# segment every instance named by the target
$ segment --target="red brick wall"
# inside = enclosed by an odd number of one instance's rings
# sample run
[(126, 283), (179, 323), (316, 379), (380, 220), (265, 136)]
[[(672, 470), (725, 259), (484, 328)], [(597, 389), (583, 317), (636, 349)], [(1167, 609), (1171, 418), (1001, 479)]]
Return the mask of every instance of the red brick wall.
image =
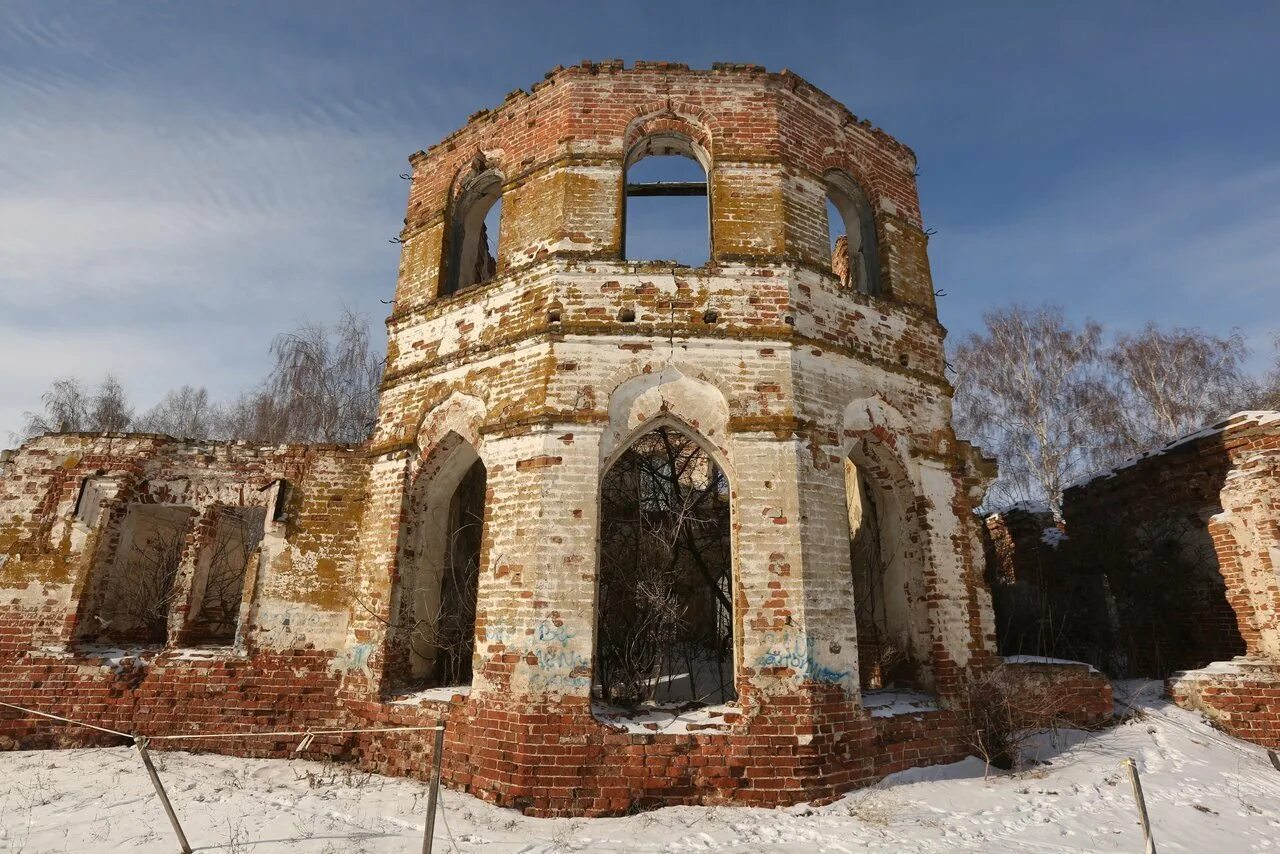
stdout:
[[(344, 693), (327, 654), (301, 650), (283, 654), (194, 657), (191, 651), (167, 651), (141, 663), (134, 659), (112, 662), (68, 654), (30, 653), (0, 661), (0, 697), (16, 704), (126, 732), (142, 732), (148, 736), (251, 731), (430, 726), (442, 717), (446, 722), (445, 783), (495, 803), (543, 815), (606, 815), (663, 805), (733, 803), (773, 805), (824, 799), (908, 767), (957, 760), (965, 755), (952, 713), (940, 711), (873, 719), (827, 688), (829, 700), (815, 704), (813, 697), (771, 697), (759, 708), (745, 700), (746, 714), (730, 715), (726, 731), (667, 735), (627, 733), (595, 720), (585, 703), (550, 704), (538, 708), (466, 701), (401, 705), (356, 699)], [(346, 759), (369, 771), (427, 779), (431, 770), (432, 731), (320, 736), (302, 756)], [(0, 745), (23, 748), (117, 743), (111, 736), (0, 710)], [(255, 757), (291, 757), (299, 738), (157, 741), (155, 749), (185, 749)]]
[(1280, 666), (1273, 663), (1249, 662), (1233, 666), (1215, 667), (1176, 676), (1167, 681), (1167, 692), (1178, 705), (1202, 712), (1230, 735), (1280, 750)]
[[(342, 717), (334, 700), (339, 680), (329, 669), (330, 655), (304, 650), (248, 656), (153, 650), (109, 662), (100, 657), (61, 653), (32, 652), (0, 658), (0, 698), (17, 705), (121, 731), (163, 736), (185, 732), (226, 732), (280, 729), (294, 730), (336, 725)], [(13, 739), (18, 747), (55, 746), (98, 743), (103, 736), (92, 731), (29, 718), (5, 708), (0, 711), (0, 735)], [(285, 741), (255, 739), (204, 743), (204, 749), (247, 756), (281, 755), (290, 748)], [(202, 747), (194, 741), (181, 746)]]
[(1046, 716), (1078, 726), (1094, 726), (1110, 718), (1113, 712), (1113, 692), (1109, 681), (1104, 675), (1084, 664), (1052, 663), (1027, 663), (1005, 664), (1003, 669), (1004, 677), (1019, 705), (1029, 709), (1042, 710)]
[(992, 585), (1003, 654), (1038, 654), (1087, 660), (1120, 676), (1161, 676), (1239, 655), (1275, 655), (1276, 612), (1280, 599), (1268, 553), (1280, 540), (1280, 423), (1243, 415), (1199, 437), (1150, 454), (1113, 472), (1066, 490), (1064, 497), (1065, 539), (1057, 548), (1044, 544), (1041, 529), (1055, 524), (1048, 515), (1015, 510), (986, 518), (988, 578)]
[[(381, 725), (423, 725), (443, 714), (448, 722), (445, 773), (450, 784), (490, 801), (544, 815), (607, 815), (664, 805), (734, 803), (773, 805), (824, 799), (907, 767), (959, 760), (966, 752), (957, 745), (954, 716), (947, 711), (871, 719), (839, 697), (815, 704), (812, 697), (772, 697), (760, 708), (745, 699), (743, 715), (728, 715), (727, 730), (673, 734), (625, 732), (595, 720), (585, 702), (566, 702), (537, 708), (473, 702), (426, 704), (422, 708), (351, 702), (346, 705), (352, 714)], [(384, 773), (426, 778), (430, 769), (430, 732), (358, 736), (357, 753), (365, 767)]]

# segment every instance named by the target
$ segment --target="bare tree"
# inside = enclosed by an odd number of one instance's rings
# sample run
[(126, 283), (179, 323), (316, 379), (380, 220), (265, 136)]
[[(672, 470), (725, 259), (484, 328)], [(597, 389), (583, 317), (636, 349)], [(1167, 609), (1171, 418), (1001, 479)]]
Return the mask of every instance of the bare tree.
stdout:
[(56, 379), (42, 396), (43, 412), (24, 412), (23, 434), (28, 437), (50, 432), (74, 432), (88, 429), (91, 404), (90, 396), (79, 379), (74, 377)]
[(1275, 353), (1273, 364), (1270, 370), (1256, 381), (1252, 390), (1250, 408), (1280, 410), (1280, 334), (1273, 341)]
[(235, 400), (215, 409), (213, 435), (219, 438), (257, 442), (272, 444), (288, 441), (289, 437), (287, 413), (272, 394), (262, 389), (241, 393)]
[(124, 390), (118, 379), (112, 374), (108, 374), (93, 399), (90, 417), (91, 429), (106, 432), (122, 432), (128, 430), (133, 418), (133, 408), (128, 404)]
[(1242, 366), (1249, 352), (1239, 331), (1222, 338), (1197, 329), (1175, 328), (1166, 331), (1149, 322), (1140, 333), (1119, 334), (1106, 353), (1115, 405), (1102, 408), (1104, 435), (1110, 440), (1111, 450), (1118, 459), (1173, 440), (1247, 406), (1250, 384)]
[(294, 331), (277, 336), (270, 349), (276, 362), (263, 390), (271, 397), (273, 414), (283, 418), (285, 439), (296, 441), (357, 442), (366, 438), (376, 418), (378, 389), (383, 363), (371, 352), (366, 319), (345, 309), (342, 317), (331, 327), (309, 322)]
[(116, 432), (131, 429), (194, 438), (242, 439), (265, 443), (296, 442), (358, 442), (367, 438), (376, 419), (382, 361), (371, 349), (366, 319), (348, 310), (332, 326), (309, 322), (274, 338), (270, 350), (275, 362), (264, 383), (222, 406), (211, 402), (206, 388), (186, 385), (171, 391), (141, 418), (135, 419), (120, 381), (110, 374), (92, 394), (77, 377), (57, 379), (42, 397), (42, 411), (24, 413), (23, 437), (49, 432)]
[(92, 396), (78, 378), (71, 377), (55, 380), (42, 398), (44, 412), (26, 412), (23, 433), (28, 437), (50, 432), (118, 432), (128, 430), (132, 419), (132, 412), (123, 389), (116, 376), (108, 374)]
[(1068, 322), (1060, 308), (1049, 306), (1034, 308), (1016, 305), (984, 314), (985, 330), (965, 337), (952, 355), (956, 371), (955, 418), (957, 432), (998, 455), (1001, 476), (992, 489), (992, 499), (1002, 504), (1028, 500), (1046, 501), (1057, 515), (1061, 513), (1060, 492), (1068, 481), (1091, 470), (1097, 459), (1094, 437), (1099, 409), (1106, 399), (1101, 325), (1088, 320), (1079, 327)]
[(167, 434), (177, 437), (204, 438), (214, 436), (219, 418), (217, 408), (210, 402), (207, 390), (203, 387), (196, 388), (190, 385), (184, 385), (177, 389), (169, 391), (161, 401), (139, 419), (136, 425), (141, 431)]
[(236, 400), (219, 408), (212, 418), (214, 436), (267, 443), (294, 442), (358, 442), (367, 438), (376, 419), (382, 360), (372, 352), (365, 318), (346, 309), (340, 319), (330, 326), (307, 321), (293, 331), (278, 335), (270, 345), (275, 364), (261, 387), (241, 394)]

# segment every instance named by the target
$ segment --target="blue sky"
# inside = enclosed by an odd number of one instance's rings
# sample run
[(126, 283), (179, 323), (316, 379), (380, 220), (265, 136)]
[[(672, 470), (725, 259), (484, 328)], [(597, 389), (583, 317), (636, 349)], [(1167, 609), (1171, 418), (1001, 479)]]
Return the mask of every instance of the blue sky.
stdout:
[(370, 315), (378, 338), (394, 284), (398, 250), (389, 243), (404, 215), (406, 158), (558, 64), (605, 58), (676, 60), (701, 68), (721, 59), (793, 69), (916, 149), (925, 222), (937, 231), (930, 249), (943, 322), (956, 337), (976, 327), (984, 310), (1012, 301), (1053, 300), (1119, 330), (1154, 320), (1245, 333), (1263, 365), (1280, 316), (1280, 6), (1273, 3), (619, 3), (86, 3), (9, 0), (0, 7), (0, 446), (55, 375), (118, 373), (141, 409), (181, 382), (205, 384), (216, 398), (228, 397), (262, 377), (271, 336), (303, 319), (331, 320), (344, 304)]

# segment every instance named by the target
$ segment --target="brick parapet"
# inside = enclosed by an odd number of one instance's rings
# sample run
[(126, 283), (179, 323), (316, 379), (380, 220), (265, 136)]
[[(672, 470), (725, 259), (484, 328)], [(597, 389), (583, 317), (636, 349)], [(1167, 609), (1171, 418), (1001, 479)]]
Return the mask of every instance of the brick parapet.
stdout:
[(1063, 661), (1033, 661), (1003, 664), (1002, 671), (1009, 688), (1012, 702), (1031, 726), (1042, 727), (1047, 719), (1056, 725), (1065, 724), (1085, 728), (1099, 726), (1111, 718), (1114, 710), (1113, 689), (1107, 677), (1088, 664)]

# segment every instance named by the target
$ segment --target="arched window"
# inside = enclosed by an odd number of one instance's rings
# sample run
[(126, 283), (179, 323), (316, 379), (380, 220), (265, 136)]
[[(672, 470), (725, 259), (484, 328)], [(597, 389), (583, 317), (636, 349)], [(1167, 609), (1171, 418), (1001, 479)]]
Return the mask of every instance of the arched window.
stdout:
[(397, 584), (392, 599), (392, 616), (388, 652), (390, 686), (399, 689), (471, 684), (481, 548), (484, 539), (486, 468), (474, 449), (459, 436), (450, 432), (425, 462), (411, 489), (402, 533)]
[(923, 555), (920, 537), (913, 537), (908, 529), (914, 522), (914, 511), (904, 499), (909, 490), (904, 475), (894, 475), (892, 465), (880, 465), (875, 454), (860, 454), (844, 460), (846, 496), (850, 536), (850, 558), (858, 647), (860, 684), (864, 693), (885, 690), (926, 690), (931, 688), (931, 673), (928, 666), (930, 644), (927, 616), (920, 612)]
[(701, 146), (678, 134), (660, 133), (645, 137), (630, 150), (625, 162), (625, 199), (623, 217), (623, 257), (632, 260), (669, 260), (685, 266), (703, 266), (709, 261), (711, 245), (708, 182), (709, 158)]
[(825, 176), (827, 216), (832, 272), (845, 288), (862, 293), (873, 294), (879, 293), (879, 273), (875, 223), (867, 196), (858, 185), (842, 173), (833, 171)]
[(455, 293), (488, 281), (496, 275), (501, 228), (502, 180), (495, 172), (486, 172), (470, 181), (454, 204), (449, 244), (450, 248), (447, 283), (443, 293)]
[(626, 708), (652, 702), (719, 704), (735, 698), (733, 597), (729, 483), (723, 472), (693, 438), (674, 427), (660, 426), (637, 438), (615, 461), (602, 478), (599, 556), (599, 601), (596, 632), (595, 693), (599, 700)]

